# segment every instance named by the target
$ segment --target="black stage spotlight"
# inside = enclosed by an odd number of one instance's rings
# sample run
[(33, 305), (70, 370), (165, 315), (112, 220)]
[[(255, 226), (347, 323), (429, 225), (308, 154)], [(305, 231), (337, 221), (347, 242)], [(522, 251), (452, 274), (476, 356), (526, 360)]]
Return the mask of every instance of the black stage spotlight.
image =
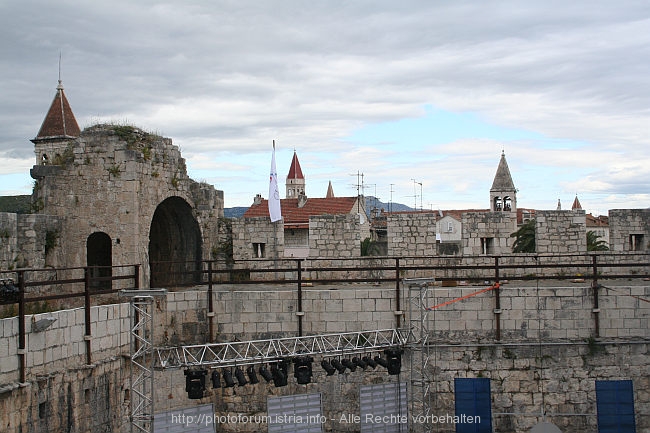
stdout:
[(362, 358), (365, 363), (366, 361), (367, 366), (368, 366), (373, 369), (376, 368), (377, 364), (370, 356), (365, 356)]
[(186, 377), (186, 391), (188, 394), (188, 398), (193, 399), (199, 399), (203, 398), (205, 387), (205, 382), (207, 371), (205, 370), (185, 370), (184, 373)]
[(235, 383), (232, 376), (232, 371), (229, 369), (224, 369), (222, 373), (223, 378), (225, 383), (225, 387), (231, 388), (230, 387), (235, 387)]
[(287, 385), (287, 366), (286, 361), (282, 360), (279, 362), (271, 366), (271, 371), (273, 378), (274, 385), (277, 387), (282, 387)]
[(240, 386), (244, 386), (248, 383), (244, 374), (242, 370), (238, 367), (236, 367), (235, 370), (235, 376), (238, 382), (239, 387)]
[(331, 365), (338, 370), (339, 374), (343, 374), (345, 372), (346, 368), (338, 359), (335, 359), (331, 361)]
[(253, 365), (249, 365), (251, 366), (247, 367), (246, 371), (249, 381), (251, 384), (255, 384), (259, 383), (255, 370)]
[(387, 367), (389, 375), (399, 375), (401, 371), (401, 355), (403, 354), (403, 350), (394, 348), (395, 349), (386, 349), (384, 352), (387, 358), (388, 367)]
[(343, 359), (342, 362), (342, 364), (352, 372), (355, 372), (356, 370), (356, 365), (352, 363), (352, 361), (348, 359)]
[(367, 363), (363, 360), (357, 357), (353, 357), (355, 358), (352, 358), (352, 363), (364, 370), (368, 367)]
[(385, 359), (380, 357), (381, 356), (376, 356), (374, 359), (375, 363), (385, 368), (388, 368), (388, 363)]
[(273, 376), (272, 375), (267, 368), (263, 365), (261, 367), (260, 365), (259, 371), (260, 375), (267, 381), (265, 382), (270, 382), (273, 380)]
[(311, 382), (312, 374), (312, 368), (313, 358), (309, 356), (301, 356), (294, 359), (294, 376), (296, 379), (298, 384), (307, 384)]
[(337, 371), (330, 363), (330, 362), (324, 359), (324, 360), (321, 361), (321, 367), (326, 371), (327, 375), (327, 376), (331, 376)]
[(212, 385), (213, 383), (213, 388), (221, 388), (220, 374), (219, 373), (216, 369), (212, 371), (211, 375)]

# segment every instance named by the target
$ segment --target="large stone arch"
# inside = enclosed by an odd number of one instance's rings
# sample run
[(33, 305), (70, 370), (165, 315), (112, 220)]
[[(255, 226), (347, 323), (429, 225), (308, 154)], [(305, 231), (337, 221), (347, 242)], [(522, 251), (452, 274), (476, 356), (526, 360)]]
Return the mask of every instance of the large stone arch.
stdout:
[(149, 236), (150, 287), (165, 287), (199, 282), (200, 277), (199, 271), (202, 255), (202, 238), (199, 225), (193, 214), (191, 206), (181, 197), (174, 196), (166, 199), (158, 205), (152, 218)]

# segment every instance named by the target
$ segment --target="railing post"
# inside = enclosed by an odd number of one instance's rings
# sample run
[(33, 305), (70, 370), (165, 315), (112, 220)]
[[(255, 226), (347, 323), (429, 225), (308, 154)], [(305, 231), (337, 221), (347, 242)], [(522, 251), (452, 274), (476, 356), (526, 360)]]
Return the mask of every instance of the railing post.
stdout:
[(212, 261), (208, 261), (208, 314), (209, 336), (209, 341), (212, 342), (214, 337), (214, 320), (215, 312), (214, 314), (213, 295), (213, 290)]
[(140, 264), (136, 264), (135, 266), (134, 264), (134, 287), (135, 289), (139, 289), (140, 287)]
[(495, 287), (494, 291), (495, 295), (495, 306), (494, 310), (495, 320), (495, 338), (498, 342), (501, 338), (501, 331), (500, 316), (501, 312), (500, 299), (500, 278), (499, 257), (495, 255), (494, 259), (495, 273), (495, 281), (494, 283)]
[(302, 259), (297, 259), (297, 285), (298, 283), (297, 290), (297, 304), (298, 302), (296, 314), (298, 317), (298, 336), (301, 337), (303, 336), (303, 320), (304, 314), (302, 306), (302, 267), (301, 265)]
[(19, 300), (19, 338), (17, 355), (19, 359), (20, 377), (20, 382), (22, 383), (26, 382), (26, 340), (25, 317), (25, 278), (24, 271), (18, 271)]
[(396, 311), (395, 317), (396, 321), (396, 329), (399, 329), (401, 326), (401, 307), (400, 284), (400, 260), (397, 256), (395, 259), (395, 303), (396, 307), (395, 311)]
[(92, 364), (91, 343), (91, 312), (90, 289), (90, 268), (85, 266), (84, 271), (84, 299), (85, 321), (85, 333), (84, 338), (86, 350), (86, 364)]
[(593, 303), (593, 307), (592, 312), (594, 316), (594, 337), (597, 338), (600, 336), (599, 323), (599, 291), (598, 274), (597, 255), (593, 254), (592, 257), (592, 281)]

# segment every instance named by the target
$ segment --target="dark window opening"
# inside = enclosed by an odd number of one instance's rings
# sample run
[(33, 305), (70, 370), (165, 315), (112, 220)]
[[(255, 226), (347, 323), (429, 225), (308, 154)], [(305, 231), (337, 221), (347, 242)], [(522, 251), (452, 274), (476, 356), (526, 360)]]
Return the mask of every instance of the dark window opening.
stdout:
[(253, 257), (256, 258), (264, 258), (265, 256), (265, 243), (253, 243)]
[(112, 244), (110, 236), (103, 232), (94, 232), (87, 239), (87, 263), (90, 281), (90, 288), (97, 290), (112, 289), (112, 284), (111, 278), (112, 276)]
[(493, 254), (494, 252), (494, 238), (481, 238), (481, 254)]
[(629, 234), (629, 239), (630, 251), (641, 251), (643, 250), (644, 240), (644, 235), (642, 234)]

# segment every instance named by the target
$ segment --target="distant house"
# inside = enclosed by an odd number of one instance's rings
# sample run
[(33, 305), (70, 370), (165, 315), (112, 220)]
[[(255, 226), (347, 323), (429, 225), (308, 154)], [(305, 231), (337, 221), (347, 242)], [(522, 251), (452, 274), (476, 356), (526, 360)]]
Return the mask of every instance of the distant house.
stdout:
[(356, 197), (335, 197), (331, 182), (325, 198), (308, 198), (305, 193), (306, 189), (305, 178), (295, 151), (286, 182), (286, 198), (281, 200), (282, 220), (275, 225), (269, 221), (268, 200), (258, 195), (254, 198), (253, 205), (245, 212), (241, 220), (235, 222), (233, 226), (233, 253), (236, 259), (283, 257), (303, 258), (312, 257), (352, 257), (360, 255), (360, 242), (369, 236), (369, 224), (365, 215), (365, 201), (362, 196)]

